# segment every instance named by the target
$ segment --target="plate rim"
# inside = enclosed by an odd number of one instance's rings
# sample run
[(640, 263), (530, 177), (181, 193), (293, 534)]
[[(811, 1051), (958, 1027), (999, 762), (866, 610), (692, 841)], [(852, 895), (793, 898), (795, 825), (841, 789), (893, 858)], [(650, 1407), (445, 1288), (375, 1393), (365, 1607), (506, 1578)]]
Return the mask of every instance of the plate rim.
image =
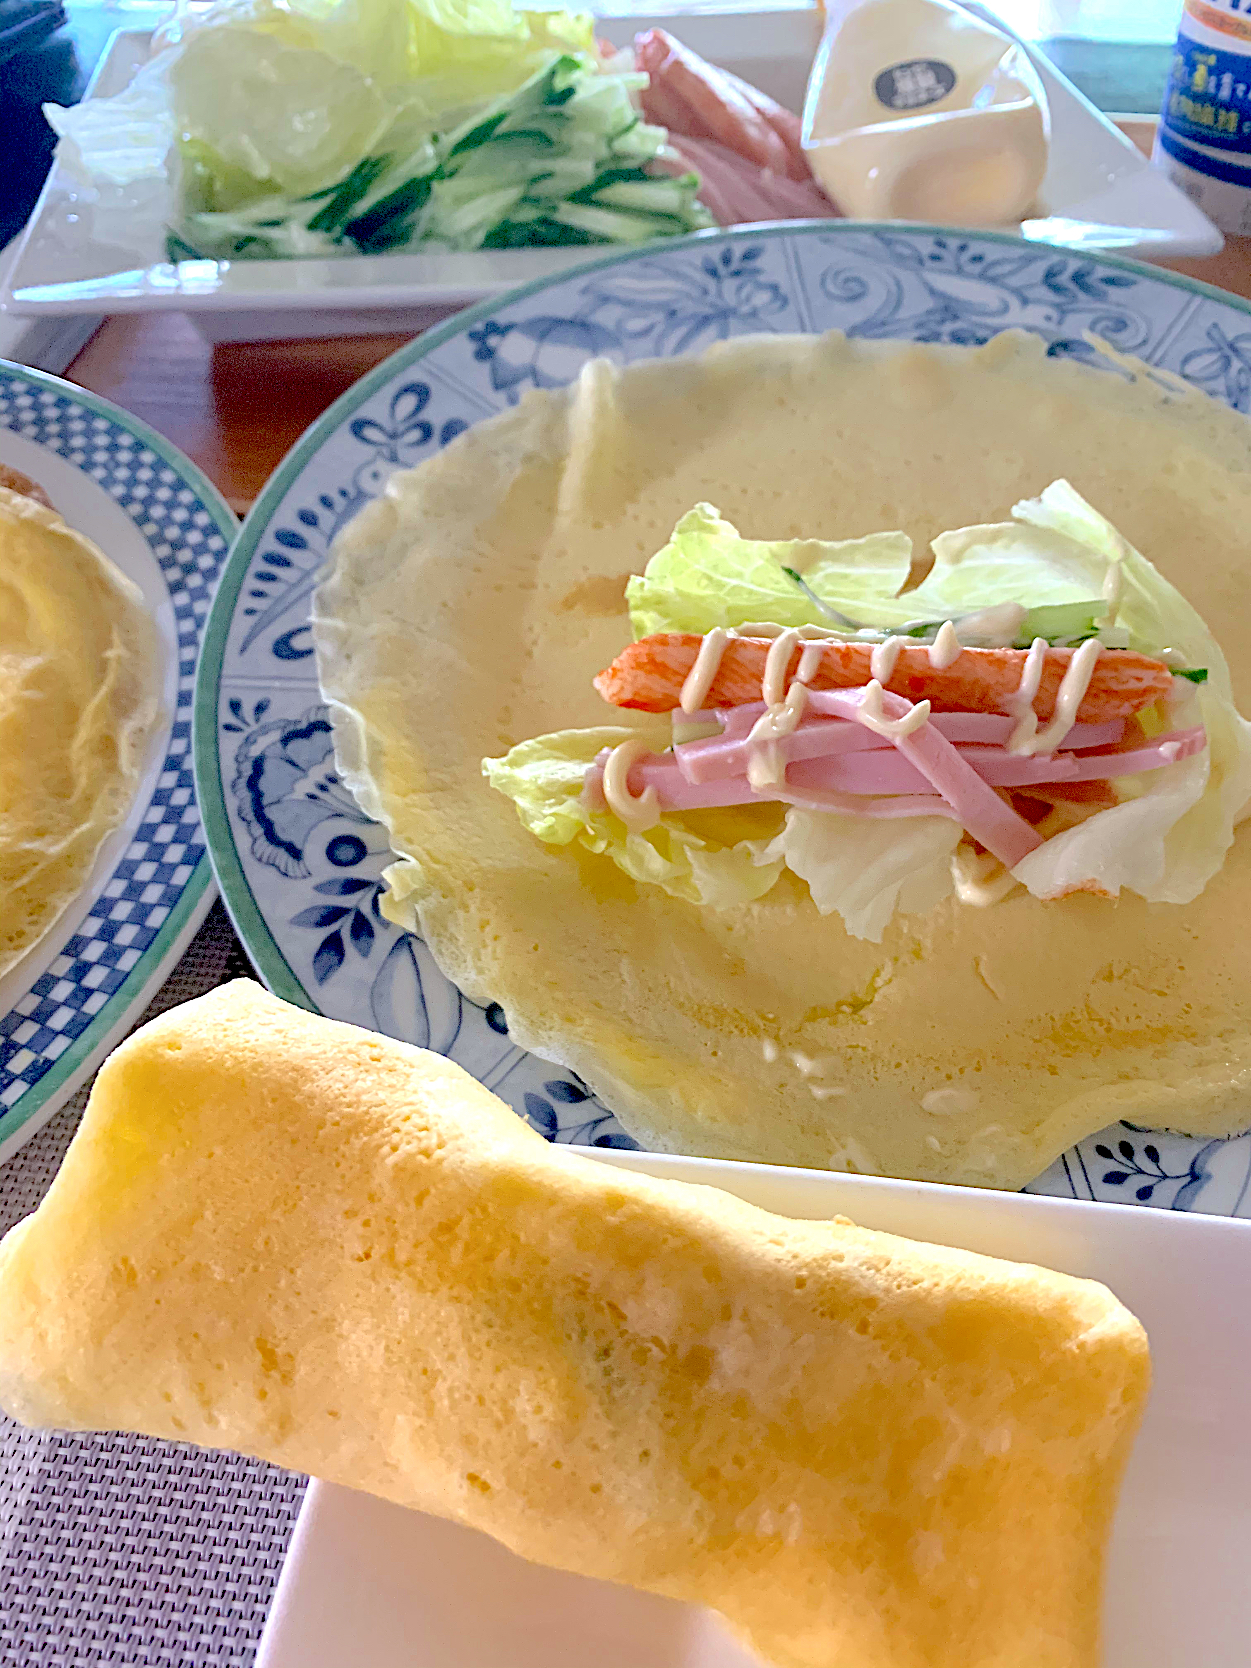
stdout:
[[(197, 785), (196, 799), (205, 833), (205, 850), (150, 945), (90, 1023), (35, 1084), (0, 1117), (0, 1163), (60, 1109), (85, 1080), (165, 978), (212, 906), (216, 880), (209, 853), (207, 827)], [(155, 454), (195, 491), (228, 547), (217, 582), (225, 575), (241, 524), (220, 491), (196, 463), (143, 420), (112, 401), (62, 377), (0, 357), (0, 372), (69, 399), (123, 429)], [(200, 634), (198, 650), (202, 648), (216, 602), (216, 588)]]

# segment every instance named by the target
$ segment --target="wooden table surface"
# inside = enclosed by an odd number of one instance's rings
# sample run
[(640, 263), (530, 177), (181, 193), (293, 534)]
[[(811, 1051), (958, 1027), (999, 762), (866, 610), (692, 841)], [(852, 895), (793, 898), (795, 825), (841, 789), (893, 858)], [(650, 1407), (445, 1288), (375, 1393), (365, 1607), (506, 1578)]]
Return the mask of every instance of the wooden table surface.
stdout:
[[(309, 424), (353, 382), (411, 337), (404, 334), (209, 346), (181, 314), (149, 314), (109, 318), (67, 369), (68, 379), (105, 396), (149, 423), (197, 462), (238, 513), (246, 511), (277, 464)], [(1221, 254), (1208, 258), (1158, 263), (1251, 300), (1251, 238), (1229, 238)], [(1148, 151), (1154, 122), (1122, 122), (1123, 128)]]

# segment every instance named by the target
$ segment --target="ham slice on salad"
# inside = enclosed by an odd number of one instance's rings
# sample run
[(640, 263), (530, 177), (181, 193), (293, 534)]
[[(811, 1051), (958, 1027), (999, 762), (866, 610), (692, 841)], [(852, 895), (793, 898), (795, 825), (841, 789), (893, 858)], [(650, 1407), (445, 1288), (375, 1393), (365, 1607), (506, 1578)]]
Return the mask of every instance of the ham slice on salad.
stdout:
[(640, 100), (646, 120), (667, 129), (676, 172), (692, 168), (702, 177), (699, 198), (721, 225), (784, 219), (840, 217), (838, 211), (813, 176), (800, 140), (800, 118), (739, 78), (708, 63), (662, 29), (651, 29), (635, 38), (635, 67), (650, 78)]

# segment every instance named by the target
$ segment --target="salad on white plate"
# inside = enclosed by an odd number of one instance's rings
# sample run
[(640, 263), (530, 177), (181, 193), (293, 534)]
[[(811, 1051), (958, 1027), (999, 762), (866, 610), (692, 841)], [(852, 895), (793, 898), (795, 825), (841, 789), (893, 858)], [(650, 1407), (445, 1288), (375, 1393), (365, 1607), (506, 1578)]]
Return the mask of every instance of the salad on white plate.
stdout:
[(46, 106), (65, 167), (96, 196), (91, 212), (104, 226), (114, 212), (122, 243), (160, 249), (171, 262), (386, 254), (418, 248), (462, 252), (550, 246), (633, 244), (736, 220), (836, 214), (810, 174), (796, 117), (655, 29), (621, 52), (597, 44), (589, 13), (516, 10), (510, 0), (221, 0), (203, 11), (183, 0), (171, 21), (152, 38), (152, 54), (122, 92), (69, 108)]

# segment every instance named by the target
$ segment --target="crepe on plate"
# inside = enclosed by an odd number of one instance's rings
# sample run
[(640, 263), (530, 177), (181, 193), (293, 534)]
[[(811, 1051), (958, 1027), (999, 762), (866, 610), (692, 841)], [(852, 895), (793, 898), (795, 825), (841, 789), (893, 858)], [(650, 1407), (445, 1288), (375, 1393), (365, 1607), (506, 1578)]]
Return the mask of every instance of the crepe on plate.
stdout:
[(25, 492), (0, 485), (0, 973), (51, 929), (85, 880), (103, 840), (123, 819), (135, 793), (158, 708), (156, 639), (140, 590), (91, 541), (66, 525), (58, 513)]
[(0, 1405), (27, 1424), (122, 1429), (244, 1451), (485, 1530), (527, 1557), (719, 1608), (767, 1662), (794, 1668), (1096, 1668), (1103, 1558), (1119, 1482), (1148, 1391), (1149, 1361), (1142, 1327), (1100, 1284), (830, 1222), (780, 1219), (716, 1190), (616, 1171), (543, 1139), (455, 1064), (428, 1052), (303, 1012), (242, 980), (151, 1021), (101, 1069), (83, 1123), (45, 1200), (0, 1246)]
[[(586, 368), (572, 388), (542, 392), (469, 431), (415, 471), (400, 472), (339, 538), (313, 610), (321, 681), (333, 712), (340, 769), (365, 809), (385, 822), (396, 854), (384, 909), (424, 935), (444, 971), (476, 1001), (502, 1003), (515, 1042), (580, 1072), (643, 1143), (658, 1149), (1017, 1187), (1036, 1175), (1069, 1144), (1119, 1118), (1214, 1135), (1244, 1127), (1251, 1065), (1251, 937), (1230, 927), (1247, 915), (1251, 846), (1231, 837), (1246, 794), (1246, 728), (1232, 704), (1251, 709), (1251, 617), (1243, 606), (1244, 528), (1251, 523), (1251, 431), (1244, 417), (1152, 377), (1049, 358), (1038, 340), (1007, 332), (979, 350), (804, 337), (740, 339), (688, 360)], [(713, 503), (746, 540), (837, 539), (892, 530), (871, 571), (917, 581), (931, 538), (976, 523), (1011, 527), (1013, 508), (1051, 482), (1066, 482), (1179, 591), (1213, 651), (1210, 675), (1227, 744), (1157, 774), (1200, 771), (1216, 828), (1182, 882), (1104, 896), (1036, 897), (1023, 888), (985, 908), (948, 896), (882, 925), (880, 941), (854, 935), (837, 912), (820, 915), (805, 880), (788, 868), (763, 877), (760, 896), (713, 908), (635, 878), (582, 843), (543, 845), (478, 770), (530, 738), (601, 729), (594, 750), (635, 734), (654, 748), (669, 740), (667, 720), (612, 710), (591, 685), (631, 636), (625, 594), (694, 503)], [(769, 844), (781, 826), (776, 804), (708, 814), (737, 819), (722, 845)], [(699, 846), (646, 859), (655, 870), (711, 868)], [(857, 871), (876, 854), (848, 847)]]

